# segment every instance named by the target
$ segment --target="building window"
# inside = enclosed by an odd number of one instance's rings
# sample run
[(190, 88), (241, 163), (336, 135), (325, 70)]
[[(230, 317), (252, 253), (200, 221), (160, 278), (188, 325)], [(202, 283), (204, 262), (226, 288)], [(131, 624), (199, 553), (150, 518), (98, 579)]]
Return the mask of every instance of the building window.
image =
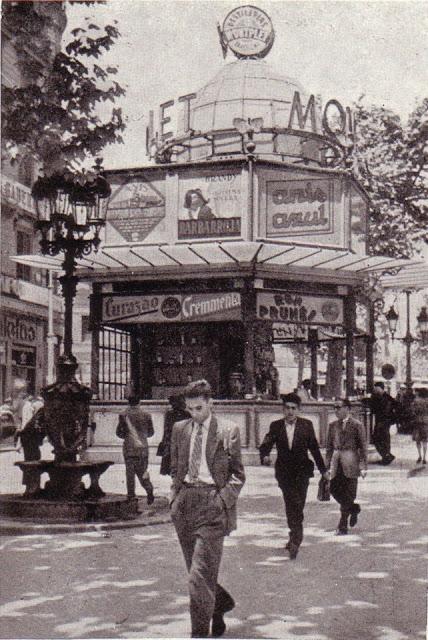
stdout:
[(118, 329), (105, 327), (100, 331), (99, 338), (99, 351), (100, 355), (99, 366), (99, 398), (103, 400), (124, 400), (126, 387), (129, 382), (130, 372), (131, 348), (131, 341), (129, 332)]
[(36, 390), (36, 352), (35, 348), (20, 346), (12, 349), (12, 378), (15, 382), (17, 380), (24, 381), (28, 392), (34, 394)]
[[(32, 250), (32, 236), (27, 232), (18, 230), (17, 235), (17, 255), (24, 255), (31, 254)], [(31, 281), (31, 268), (26, 265), (17, 264), (17, 278), (27, 281)]]
[(19, 166), (18, 171), (18, 179), (20, 183), (28, 187), (31, 187), (33, 182), (33, 174), (34, 162), (31, 157), (27, 157), (22, 160)]

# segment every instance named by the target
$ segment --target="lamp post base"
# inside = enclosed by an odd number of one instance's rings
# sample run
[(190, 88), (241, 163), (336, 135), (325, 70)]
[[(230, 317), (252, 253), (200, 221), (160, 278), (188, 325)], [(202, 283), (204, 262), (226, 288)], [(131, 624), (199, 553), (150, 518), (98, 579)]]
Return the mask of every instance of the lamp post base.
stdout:
[(79, 501), (73, 500), (50, 500), (40, 497), (20, 496), (3, 493), (0, 497), (0, 516), (7, 518), (27, 520), (37, 524), (50, 523), (64, 524), (82, 522), (105, 522), (121, 520), (131, 520), (137, 517), (139, 513), (137, 500), (128, 500), (126, 496), (112, 494), (108, 494), (97, 500), (88, 499)]

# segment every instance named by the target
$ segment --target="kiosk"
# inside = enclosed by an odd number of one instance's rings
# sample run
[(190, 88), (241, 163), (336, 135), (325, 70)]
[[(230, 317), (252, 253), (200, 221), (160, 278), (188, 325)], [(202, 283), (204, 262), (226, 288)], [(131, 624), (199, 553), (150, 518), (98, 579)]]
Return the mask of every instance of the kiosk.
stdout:
[[(113, 191), (109, 202), (105, 241), (98, 255), (81, 262), (80, 276), (91, 282), (92, 386), (99, 394), (93, 410), (98, 427), (91, 455), (113, 458), (115, 421), (130, 380), (154, 418), (157, 443), (160, 439), (167, 396), (179, 392), (188, 381), (205, 377), (215, 390), (216, 410), (240, 424), (243, 444), (251, 459), (271, 420), (279, 415), (280, 378), (275, 360), (276, 344), (309, 346), (313, 395), (318, 392), (318, 352), (325, 339), (344, 343), (346, 395), (355, 395), (355, 338), (369, 335), (356, 328), (356, 305), (368, 273), (392, 259), (366, 255), (368, 196), (351, 175), (347, 165), (354, 127), (351, 110), (332, 98), (323, 104), (295, 81), (273, 70), (264, 59), (273, 45), (274, 33), (270, 17), (255, 7), (240, 7), (228, 14), (220, 31), (221, 47), (236, 56), (197, 92), (162, 103), (157, 124), (151, 112), (146, 142), (151, 164), (106, 172)], [(333, 416), (332, 401), (304, 403), (302, 413), (312, 419), (322, 445), (328, 420)]]

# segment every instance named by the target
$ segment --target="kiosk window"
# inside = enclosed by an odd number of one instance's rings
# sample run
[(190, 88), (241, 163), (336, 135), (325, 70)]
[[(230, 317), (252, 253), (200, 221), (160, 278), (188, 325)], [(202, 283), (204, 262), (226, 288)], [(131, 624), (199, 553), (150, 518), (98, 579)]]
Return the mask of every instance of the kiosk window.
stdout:
[(99, 339), (99, 351), (100, 355), (99, 368), (99, 398), (105, 400), (121, 400), (125, 398), (125, 392), (126, 386), (129, 381), (130, 369), (131, 345), (130, 334), (123, 330), (112, 328), (105, 328), (100, 332)]

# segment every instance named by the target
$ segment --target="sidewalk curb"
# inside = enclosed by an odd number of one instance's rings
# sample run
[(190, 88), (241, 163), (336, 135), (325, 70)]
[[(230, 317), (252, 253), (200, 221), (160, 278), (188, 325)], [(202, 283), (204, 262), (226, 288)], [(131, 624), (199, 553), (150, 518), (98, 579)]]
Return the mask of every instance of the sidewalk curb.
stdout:
[(151, 517), (150, 514), (143, 514), (143, 517), (137, 518), (131, 521), (123, 521), (79, 523), (40, 523), (22, 522), (15, 520), (11, 520), (4, 522), (0, 522), (0, 536), (9, 536), (47, 534), (74, 533), (84, 532), (103, 531), (136, 528), (169, 523), (171, 520), (169, 510), (165, 514), (161, 514)]

